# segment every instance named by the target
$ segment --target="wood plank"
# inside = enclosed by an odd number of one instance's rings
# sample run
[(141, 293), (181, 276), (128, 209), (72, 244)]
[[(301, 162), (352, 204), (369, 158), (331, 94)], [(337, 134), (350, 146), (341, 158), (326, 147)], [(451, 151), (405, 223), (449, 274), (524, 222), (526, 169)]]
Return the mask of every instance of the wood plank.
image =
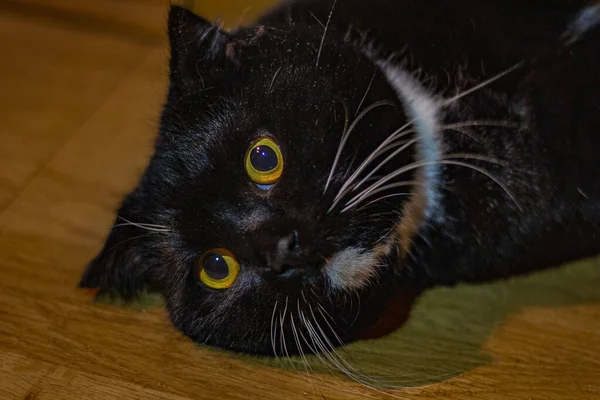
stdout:
[(76, 34), (67, 29), (15, 18), (9, 14), (0, 14), (0, 48), (4, 49), (0, 68), (0, 86), (7, 95), (0, 97), (0, 210), (7, 205), (81, 126), (105, 100), (127, 73), (144, 59), (151, 47), (81, 31)]
[(0, 353), (0, 398), (4, 399), (47, 400), (78, 400), (107, 399), (140, 400), (150, 399), (165, 400), (186, 400), (191, 398), (183, 397), (146, 388), (142, 386), (129, 383), (119, 379), (113, 379), (84, 372), (80, 370), (41, 361), (7, 352)]
[(2, 0), (1, 7), (21, 16), (60, 24), (81, 30), (101, 32), (108, 34), (127, 36), (131, 39), (143, 42), (152, 42), (163, 41), (166, 24), (166, 11), (170, 0), (55, 0), (51, 1), (41, 0)]

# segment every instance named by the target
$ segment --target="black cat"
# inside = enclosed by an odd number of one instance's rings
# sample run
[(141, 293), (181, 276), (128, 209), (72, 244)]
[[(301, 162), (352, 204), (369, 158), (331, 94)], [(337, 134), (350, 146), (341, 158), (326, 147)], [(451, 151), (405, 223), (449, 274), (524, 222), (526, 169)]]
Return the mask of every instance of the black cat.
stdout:
[(162, 293), (174, 326), (196, 341), (242, 352), (268, 354), (329, 351), (333, 346), (370, 335), (381, 335), (400, 324), (413, 299), (428, 286), (492, 280), (600, 253), (600, 4), (581, 1), (379, 0), (304, 0), (281, 4), (252, 25), (229, 33), (181, 8), (173, 7), (168, 18), (171, 49), (169, 90), (153, 157), (137, 188), (125, 198), (104, 248), (89, 266), (79, 285), (131, 299), (143, 286)]

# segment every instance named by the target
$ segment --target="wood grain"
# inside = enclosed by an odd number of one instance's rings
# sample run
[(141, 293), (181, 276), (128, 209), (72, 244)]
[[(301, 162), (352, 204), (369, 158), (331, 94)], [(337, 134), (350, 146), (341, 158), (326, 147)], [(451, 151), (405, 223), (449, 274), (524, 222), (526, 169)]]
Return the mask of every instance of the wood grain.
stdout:
[[(22, 1), (28, 7), (40, 7), (32, 13), (0, 6), (0, 41), (3, 51), (0, 84), (7, 95), (0, 98), (0, 399), (360, 399), (600, 399), (600, 260), (589, 260), (526, 277), (485, 285), (432, 290), (419, 300), (406, 327), (385, 338), (353, 344), (341, 353), (356, 370), (402, 389), (385, 391), (369, 389), (326, 367), (315, 357), (308, 357), (309, 368), (300, 359), (284, 360), (260, 359), (229, 354), (193, 344), (170, 326), (160, 298), (151, 295), (146, 302), (125, 307), (95, 302), (74, 287), (87, 261), (98, 251), (113, 219), (113, 212), (123, 195), (134, 185), (150, 154), (166, 83), (167, 45), (156, 35), (166, 15), (166, 3), (156, 0), (128, 0), (122, 7), (136, 7), (135, 15), (115, 15), (115, 1), (74, 2), (63, 0), (52, 3), (53, 12), (64, 13), (63, 18), (40, 18), (48, 4), (35, 0)], [(193, 7), (209, 17), (225, 16), (230, 22), (244, 13), (245, 3), (231, 0), (220, 2), (196, 2)], [(83, 14), (100, 21), (118, 21), (99, 28), (61, 21)], [(255, 3), (251, 16), (265, 4)]]

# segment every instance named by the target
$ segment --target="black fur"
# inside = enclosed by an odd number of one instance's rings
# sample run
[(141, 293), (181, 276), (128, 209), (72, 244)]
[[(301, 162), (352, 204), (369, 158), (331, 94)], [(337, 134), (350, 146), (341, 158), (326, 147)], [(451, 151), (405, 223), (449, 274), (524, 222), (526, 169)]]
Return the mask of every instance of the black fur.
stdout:
[[(131, 299), (145, 286), (163, 293), (174, 325), (196, 341), (243, 352), (266, 354), (298, 351), (293, 328), (306, 338), (304, 351), (323, 351), (311, 337), (302, 317), (317, 321), (331, 342), (356, 340), (378, 322), (398, 292), (417, 294), (426, 287), (501, 278), (598, 253), (600, 245), (600, 29), (572, 27), (585, 1), (373, 0), (338, 0), (332, 10), (332, 1), (306, 0), (286, 3), (266, 14), (254, 25), (228, 33), (181, 8), (173, 7), (168, 20), (171, 45), (170, 84), (155, 152), (140, 183), (125, 200), (103, 250), (90, 264), (79, 285)], [(492, 174), (510, 193), (480, 171), (454, 165), (440, 165), (438, 218), (423, 219), (406, 257), (400, 250), (405, 243), (395, 243), (381, 261), (375, 278), (356, 292), (333, 289), (321, 273), (325, 259), (349, 247), (372, 249), (404, 216), (407, 197), (395, 197), (341, 213), (341, 205), (327, 212), (344, 180), (388, 135), (408, 121), (401, 101), (374, 60), (402, 66), (436, 97), (450, 98), (520, 63), (520, 68), (441, 110), (441, 124), (469, 121), (504, 121), (504, 126), (477, 126), (466, 128), (467, 135), (447, 130), (440, 133), (444, 154), (467, 153), (503, 160), (501, 165), (474, 159), (462, 160)], [(284, 175), (269, 192), (259, 189), (247, 178), (242, 160), (251, 142), (266, 132), (277, 140), (285, 157)], [(228, 247), (242, 263), (240, 275), (231, 289), (211, 290), (198, 281), (194, 261), (203, 251), (216, 247)], [(299, 231), (305, 263), (291, 271), (277, 271), (267, 262), (277, 240), (293, 230)], [(348, 114), (350, 123), (359, 111), (379, 100), (389, 102), (366, 114), (348, 140), (329, 190), (323, 192)], [(419, 159), (413, 145), (377, 172), (380, 177)], [(128, 221), (166, 226), (169, 232), (156, 232), (121, 224)], [(409, 182), (419, 178), (416, 171), (401, 176)]]

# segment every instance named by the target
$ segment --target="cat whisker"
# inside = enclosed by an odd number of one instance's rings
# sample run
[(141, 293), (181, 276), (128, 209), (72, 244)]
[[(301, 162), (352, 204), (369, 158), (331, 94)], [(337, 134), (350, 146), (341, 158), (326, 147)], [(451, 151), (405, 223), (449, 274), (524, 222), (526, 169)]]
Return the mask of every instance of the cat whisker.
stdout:
[[(385, 240), (389, 238), (392, 232), (397, 229), (397, 225), (395, 223), (390, 229), (382, 235), (373, 243), (373, 247), (379, 244)], [(397, 212), (397, 217), (399, 221), (400, 219), (401, 217), (402, 219), (402, 214), (399, 212)], [(394, 195), (390, 195), (389, 197), (394, 197)], [(364, 206), (368, 206), (368, 204)], [(401, 194), (396, 194), (399, 195)]]
[(332, 344), (318, 322), (311, 306), (310, 310), (314, 324), (314, 327), (309, 320), (305, 321), (308, 330), (312, 332), (312, 337), (327, 359), (341, 372), (356, 382), (365, 386), (373, 390), (379, 391), (375, 386), (383, 386), (381, 382), (365, 375), (355, 369), (344, 360)]
[(269, 86), (267, 91), (267, 95), (269, 95), (270, 94), (274, 83), (279, 73), (283, 67), (281, 67), (277, 69), (272, 78)]
[(317, 304), (317, 311), (322, 315), (323, 319), (333, 334), (335, 339), (340, 345), (343, 349), (345, 346), (345, 344), (341, 339), (337, 333), (333, 328), (329, 322), (326, 316), (330, 316), (329, 317), (333, 323), (333, 320), (329, 314), (328, 314), (320, 304)]
[(514, 128), (518, 127), (518, 123), (511, 121), (502, 120), (498, 121), (492, 120), (473, 120), (467, 121), (447, 124), (440, 126), (441, 129), (451, 129), (467, 127), (497, 127)]
[(151, 235), (151, 233), (146, 233), (126, 239), (117, 243), (110, 247), (110, 249), (113, 249), (121, 245), (134, 240), (136, 239), (143, 238), (147, 237)]
[[(321, 327), (316, 318), (311, 307), (310, 309), (314, 325), (308, 320), (305, 321), (307, 329), (312, 332), (311, 335), (322, 352), (332, 365), (351, 379), (356, 382), (370, 389), (394, 398), (405, 399), (385, 391), (378, 388), (393, 389), (399, 389), (405, 387), (410, 381), (404, 381), (404, 384), (399, 385), (393, 382), (383, 380), (379, 380), (364, 374), (357, 370), (347, 362), (335, 348), (329, 340), (325, 332)], [(336, 333), (332, 330), (334, 334)]]
[(165, 229), (155, 228), (135, 223), (123, 223), (121, 224), (117, 224), (112, 227), (113, 228), (127, 226), (134, 226), (143, 229), (156, 232), (167, 233), (172, 231), (168, 229)]
[[(384, 191), (400, 187), (411, 186), (426, 186), (422, 182), (416, 181), (405, 181), (401, 182), (393, 183), (376, 189), (369, 193), (369, 196), (361, 199), (362, 202), (368, 197)], [(360, 203), (360, 201), (356, 201), (349, 204), (339, 212), (343, 213), (349, 210), (354, 207)], [(385, 196), (369, 203), (360, 208), (363, 208), (370, 204), (374, 203), (376, 201), (390, 196)], [(406, 194), (411, 194), (410, 192)]]
[[(416, 143), (419, 139), (419, 137), (407, 142), (394, 143), (393, 141), (416, 131), (413, 129), (405, 129), (413, 122), (411, 121), (391, 134), (369, 155), (344, 183), (335, 197), (333, 203), (327, 212), (331, 212), (343, 197), (348, 193), (354, 191), (364, 184), (371, 176), (385, 164), (394, 158), (409, 146)], [(457, 123), (447, 124), (440, 127), (442, 132), (445, 130), (455, 130), (469, 137), (475, 141), (479, 141), (476, 137), (460, 129), (467, 127), (478, 127), (489, 126), (515, 128), (519, 125), (514, 122), (510, 121), (480, 120), (473, 120)], [(397, 150), (383, 161), (373, 170), (357, 184), (351, 188), (350, 186), (363, 171), (376, 157), (399, 145), (405, 145), (402, 149)]]
[(290, 325), (292, 329), (292, 335), (294, 339), (294, 341), (298, 350), (299, 355), (300, 355), (304, 362), (306, 362), (305, 367), (307, 375), (308, 375), (308, 371), (307, 367), (308, 363), (306, 361), (302, 347), (299, 341), (299, 338), (297, 330), (295, 326), (295, 324), (293, 316), (293, 312), (291, 310), (290, 315)]
[(274, 325), (276, 312), (278, 304), (278, 300), (276, 300), (274, 304), (271, 320), (270, 331), (270, 335), (271, 343), (274, 355), (276, 358), (278, 357), (277, 352), (275, 341), (276, 337), (276, 330)]
[[(347, 129), (344, 129), (336, 155), (333, 162), (331, 170), (325, 185), (324, 193), (327, 192), (344, 147), (348, 138), (359, 122), (372, 110), (385, 105), (393, 106), (393, 103), (388, 101), (378, 101), (365, 108), (354, 120)], [(348, 112), (346, 105), (345, 107), (345, 111)]]
[[(309, 349), (321, 362), (329, 371), (333, 376), (334, 374), (332, 370), (331, 370), (327, 361), (323, 359), (319, 350), (315, 345), (315, 341), (313, 336), (307, 324), (307, 320), (304, 313), (300, 310), (299, 303), (298, 306), (298, 316), (300, 321), (303, 325), (313, 344), (312, 347), (302, 332), (302, 330), (298, 330), (300, 335)], [(309, 304), (304, 295), (303, 298), (306, 304)]]
[(466, 163), (458, 161), (450, 160), (441, 160), (440, 163), (449, 165), (453, 165), (460, 166), (471, 169), (480, 173), (486, 176), (500, 187), (507, 195), (512, 201), (520, 212), (524, 211), (520, 203), (508, 188), (508, 187), (492, 174), (484, 169), (471, 164)]
[(340, 99), (342, 105), (344, 109), (344, 126), (337, 153), (333, 163), (327, 180), (324, 189), (323, 194), (327, 193), (328, 188), (335, 170), (336, 165), (339, 158), (339, 154), (341, 154), (342, 146), (343, 148), (342, 142), (348, 130), (349, 118), (349, 107), (343, 99)]
[(126, 223), (115, 224), (112, 228), (124, 226), (135, 226), (146, 230), (158, 232), (172, 232), (169, 228), (163, 225), (152, 224), (146, 223), (139, 223), (130, 221), (122, 216), (118, 216), (118, 219), (122, 219)]
[(318, 67), (318, 66), (324, 42), (334, 10), (337, 0), (334, 0), (329, 14), (328, 17), (320, 43), (317, 55), (315, 67), (315, 71)]
[[(410, 192), (401, 192), (399, 193), (395, 193), (383, 196), (369, 202), (360, 207), (358, 210), (360, 210), (380, 201), (389, 198), (393, 197), (406, 196), (410, 196), (414, 194)], [(342, 213), (348, 210), (348, 206), (341, 211)], [(387, 233), (382, 239), (378, 240), (378, 244), (383, 238), (387, 237)]]
[(375, 191), (391, 180), (405, 173), (418, 168), (430, 165), (443, 164), (460, 166), (474, 170), (486, 176), (500, 187), (514, 203), (518, 209), (522, 211), (522, 207), (511, 192), (501, 181), (488, 171), (474, 165), (454, 160), (454, 158), (459, 158), (463, 159), (468, 158), (489, 162), (495, 164), (504, 165), (501, 161), (492, 158), (474, 154), (468, 154), (458, 153), (456, 154), (450, 154), (440, 160), (415, 162), (407, 165), (387, 175), (358, 194), (347, 203), (346, 206), (355, 205), (369, 196)]
[(474, 127), (496, 127), (515, 128), (519, 126), (516, 122), (508, 121), (477, 120), (468, 121), (443, 125), (439, 128), (442, 133), (446, 131), (454, 131), (459, 133), (470, 138), (475, 142), (480, 142), (479, 138), (463, 129), (461, 128)]
[(373, 74), (365, 92), (357, 108), (357, 110), (355, 116), (360, 112), (361, 107), (369, 92), (372, 85), (377, 72), (377, 70), (376, 69), (373, 73)]
[(329, 364), (345, 375), (353, 381), (358, 383), (370, 389), (392, 397), (397, 397), (392, 394), (385, 392), (376, 388), (376, 385), (383, 386), (383, 383), (373, 378), (367, 376), (357, 371), (343, 359), (339, 353), (335, 349), (327, 338), (323, 330), (313, 316), (314, 326), (302, 312), (301, 318), (306, 328), (314, 347), (311, 347), (311, 349), (325, 366), (333, 373), (329, 367)]
[(416, 143), (419, 139), (414, 139), (409, 141), (391, 154), (378, 165), (364, 178), (356, 185), (353, 187), (352, 191), (356, 190), (359, 187), (375, 173), (388, 162), (399, 154), (404, 151), (409, 147)]
[[(314, 374), (314, 371), (310, 365), (306, 357), (303, 349), (300, 340), (299, 334), (295, 324), (292, 312), (290, 312), (291, 320), (292, 331), (297, 348), (303, 362), (305, 371), (307, 376), (313, 387), (313, 390), (315, 390), (314, 382), (313, 382), (309, 372), (309, 368)], [(300, 308), (299, 297), (297, 300), (298, 317), (300, 322)]]
[(286, 296), (285, 306), (283, 312), (280, 316), (280, 324), (279, 322), (280, 327), (281, 337), (280, 337), (283, 350), (286, 357), (294, 369), (296, 369), (294, 364), (290, 357), (285, 338), (285, 335), (284, 324), (286, 316), (288, 305), (289, 296)]
[[(394, 395), (377, 389), (373, 384), (366, 383), (352, 371), (356, 372), (350, 365), (350, 370), (344, 367), (344, 364), (348, 365), (338, 354), (336, 355), (332, 353), (333, 346), (329, 343), (329, 347), (321, 337), (319, 333), (305, 315), (302, 311), (300, 317), (309, 336), (312, 346), (311, 346), (306, 338), (302, 335), (307, 345), (334, 377), (335, 375), (331, 369), (330, 365), (347, 376), (353, 381), (358, 383), (367, 388), (388, 396), (393, 397), (403, 398)], [(367, 380), (373, 380), (365, 376), (363, 377)], [(322, 328), (318, 330), (322, 332)], [(318, 325), (315, 319), (315, 324)], [(325, 336), (322, 337), (326, 340)]]
[(401, 147), (392, 154), (392, 155), (388, 157), (366, 176), (357, 184), (353, 186), (350, 186), (368, 164), (364, 163), (360, 166), (357, 169), (352, 175), (344, 184), (334, 199), (334, 200), (327, 212), (331, 212), (343, 198), (344, 196), (353, 191), (359, 186), (372, 179), (374, 174), (386, 163), (392, 158), (403, 151), (414, 143), (415, 139), (408, 141), (402, 141), (394, 142), (384, 147), (378, 154), (372, 153), (373, 158), (364, 161), (371, 162), (378, 156), (384, 153), (385, 151), (390, 150), (396, 147)]
[(309, 12), (309, 13), (318, 23), (324, 30), (325, 28), (325, 26), (318, 18), (313, 12)]
[(324, 354), (321, 350), (317, 348), (313, 335), (307, 325), (307, 320), (305, 315), (301, 310), (299, 316), (299, 317), (312, 343), (312, 346), (302, 332), (302, 330), (299, 330), (299, 334), (302, 338), (309, 349), (319, 360), (328, 370), (332, 376), (335, 376), (334, 372), (331, 370), (330, 365), (327, 360), (323, 358)]
[(356, 313), (355, 317), (351, 323), (350, 322), (349, 327), (353, 326), (354, 324), (358, 319), (360, 314), (361, 308), (361, 299), (359, 294), (357, 290), (355, 288), (353, 291), (357, 298), (358, 304)]
[[(367, 157), (344, 183), (336, 195), (334, 201), (339, 200), (346, 192), (348, 188), (351, 184), (369, 164), (373, 160), (387, 150), (389, 145), (396, 139), (401, 138), (407, 134), (415, 131), (411, 129), (409, 130), (405, 129), (411, 124), (409, 122), (397, 130), (393, 132)], [(335, 203), (330, 209), (331, 210), (335, 207)]]
[(498, 80), (518, 69), (522, 67), (526, 63), (520, 62), (511, 67), (471, 88), (464, 91), (448, 99), (444, 100), (441, 104), (441, 106), (445, 107), (470, 94), (489, 85)]

